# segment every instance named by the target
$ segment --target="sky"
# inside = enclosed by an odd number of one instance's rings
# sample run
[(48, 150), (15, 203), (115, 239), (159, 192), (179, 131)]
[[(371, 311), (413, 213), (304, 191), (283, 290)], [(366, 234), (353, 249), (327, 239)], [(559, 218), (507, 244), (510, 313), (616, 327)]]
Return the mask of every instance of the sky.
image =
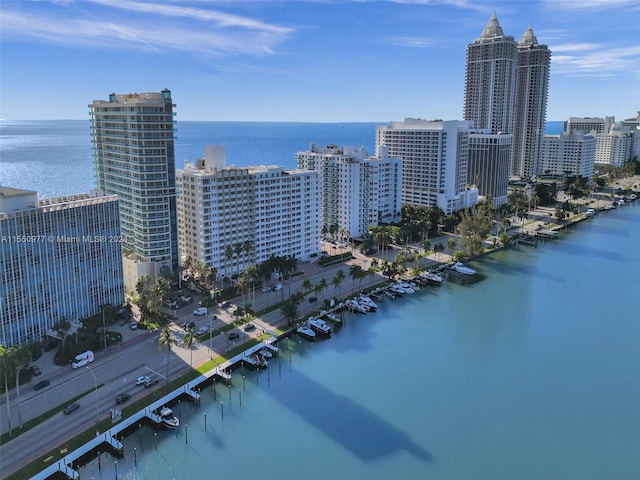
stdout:
[(88, 104), (98, 99), (108, 99), (109, 93), (156, 92), (170, 88), (179, 120), (233, 121), (384, 122), (412, 117), (428, 119), (462, 119), (466, 45), (478, 38), (494, 10), (505, 33), (519, 40), (530, 22), (539, 42), (549, 45), (552, 55), (547, 120), (558, 121), (573, 116), (615, 116), (617, 120), (635, 116), (640, 107), (640, 0), (619, 0), (233, 0), (2, 0), (0, 7), (0, 120), (88, 119)]

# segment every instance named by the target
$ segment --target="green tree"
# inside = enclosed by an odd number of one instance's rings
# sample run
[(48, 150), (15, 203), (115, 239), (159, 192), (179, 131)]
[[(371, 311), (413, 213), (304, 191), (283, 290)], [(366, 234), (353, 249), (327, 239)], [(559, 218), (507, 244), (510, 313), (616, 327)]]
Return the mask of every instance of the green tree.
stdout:
[(6, 405), (7, 409), (7, 417), (9, 429), (9, 436), (12, 436), (12, 418), (10, 406), (8, 382), (9, 378), (9, 372), (12, 368), (13, 364), (13, 357), (15, 353), (15, 349), (11, 347), (7, 347), (0, 343), (0, 367), (4, 380)]
[(456, 247), (456, 243), (454, 238), (453, 237), (449, 237), (447, 241), (447, 247), (450, 252), (451, 255), (453, 255), (453, 253)]
[(161, 329), (159, 339), (159, 348), (161, 351), (164, 347), (167, 352), (167, 373), (165, 382), (168, 383), (169, 377), (169, 360), (172, 347), (176, 344), (176, 340), (172, 337), (171, 330), (166, 326)]
[(460, 247), (465, 251), (468, 256), (474, 256), (483, 252), (483, 243), (491, 231), (491, 227), (493, 220), (491, 211), (482, 205), (477, 205), (469, 212), (462, 212), (462, 219), (458, 227), (460, 234)]
[(337, 293), (341, 285), (345, 278), (345, 276), (344, 271), (341, 269), (337, 271), (332, 280), (332, 285), (333, 285), (336, 292)]
[(19, 347), (12, 347), (14, 353), (10, 356), (13, 365), (15, 374), (16, 390), (18, 413), (19, 428), (22, 428), (23, 424), (21, 409), (20, 392), (20, 374), (23, 369), (29, 366), (31, 362), (32, 352), (28, 346), (21, 346)]
[(193, 345), (197, 342), (198, 338), (195, 333), (194, 327), (188, 327), (186, 330), (182, 340), (182, 346), (189, 349), (190, 353), (190, 367), (193, 368), (192, 360), (193, 354)]

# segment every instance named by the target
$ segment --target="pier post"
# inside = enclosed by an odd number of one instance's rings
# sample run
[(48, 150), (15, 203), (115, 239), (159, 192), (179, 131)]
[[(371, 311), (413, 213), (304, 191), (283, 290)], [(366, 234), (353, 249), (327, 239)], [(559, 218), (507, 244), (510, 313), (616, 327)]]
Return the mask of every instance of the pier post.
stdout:
[(228, 389), (229, 397), (229, 401), (231, 401), (231, 385), (229, 382)]
[(205, 411), (204, 415), (204, 419), (205, 433), (207, 430), (207, 415)]
[(213, 383), (213, 388), (214, 402), (216, 399), (216, 390), (215, 386), (216, 384), (216, 380), (214, 376)]
[(279, 374), (279, 378), (281, 378), (281, 362), (278, 362)]
[(185, 424), (185, 443), (188, 444), (188, 425)]
[(134, 466), (138, 467), (137, 466), (137, 454), (136, 447), (133, 447), (134, 455)]
[(118, 461), (114, 461), (115, 473), (115, 478), (116, 480), (118, 479), (117, 462)]
[(154, 432), (155, 444), (155, 449), (157, 453), (158, 443), (157, 436), (157, 432)]
[(243, 391), (246, 391), (246, 381), (245, 383), (246, 378), (243, 374), (242, 378), (243, 380)]
[(242, 391), (240, 390), (238, 390), (239, 396), (239, 404), (241, 408), (242, 406)]
[(270, 384), (270, 371), (267, 367), (268, 384), (269, 386)]
[(98, 461), (99, 471), (101, 471), (101, 453), (102, 452), (98, 451)]
[(224, 418), (224, 406), (223, 402), (219, 402), (221, 403), (221, 417), (223, 421)]

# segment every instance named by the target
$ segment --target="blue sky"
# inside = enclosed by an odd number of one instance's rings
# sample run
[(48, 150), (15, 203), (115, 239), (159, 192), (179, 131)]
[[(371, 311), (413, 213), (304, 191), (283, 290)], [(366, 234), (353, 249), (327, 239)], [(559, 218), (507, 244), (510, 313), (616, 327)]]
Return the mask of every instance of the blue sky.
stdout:
[(563, 120), (570, 116), (615, 115), (617, 119), (635, 116), (640, 107), (640, 2), (636, 0), (504, 0), (500, 1), (450, 0), (341, 1), (323, 0), (165, 0), (1, 0), (0, 119), (85, 119), (93, 99), (107, 99), (110, 92), (121, 93), (172, 90), (179, 120), (254, 121), (307, 121), (332, 122), (401, 120), (407, 117), (462, 119), (466, 45), (478, 37), (494, 9), (505, 33), (519, 39), (530, 21), (539, 41), (553, 50), (547, 120)]

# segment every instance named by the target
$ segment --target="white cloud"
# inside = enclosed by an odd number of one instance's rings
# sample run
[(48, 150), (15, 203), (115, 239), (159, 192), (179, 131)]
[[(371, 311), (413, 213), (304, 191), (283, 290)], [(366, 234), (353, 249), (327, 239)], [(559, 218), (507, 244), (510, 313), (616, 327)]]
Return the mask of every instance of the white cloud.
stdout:
[(276, 45), (292, 33), (291, 29), (266, 23), (252, 18), (229, 14), (212, 9), (187, 7), (178, 5), (110, 0), (89, 0), (81, 5), (98, 4), (104, 9), (99, 15), (68, 3), (50, 2), (47, 9), (30, 8), (28, 12), (23, 9), (12, 10), (3, 6), (1, 25), (4, 38), (27, 38), (50, 43), (88, 47), (131, 49), (151, 51), (175, 50), (203, 55), (215, 55), (239, 53), (260, 55), (272, 53)]
[(566, 54), (552, 55), (552, 72), (572, 76), (595, 76), (599, 77), (616, 75), (622, 72), (640, 72), (640, 45), (625, 47), (609, 47), (603, 44), (578, 43), (559, 45), (551, 48), (552, 52), (566, 52)]
[(391, 45), (403, 47), (407, 47), (422, 48), (430, 46), (434, 44), (434, 42), (428, 38), (418, 37), (408, 37), (392, 37), (388, 39)]
[(581, 13), (585, 13), (593, 11), (610, 9), (615, 8), (640, 8), (637, 0), (580, 0), (572, 1), (568, 0), (564, 1), (552, 0), (546, 0), (545, 3), (547, 7), (556, 11), (560, 9), (577, 11)]

